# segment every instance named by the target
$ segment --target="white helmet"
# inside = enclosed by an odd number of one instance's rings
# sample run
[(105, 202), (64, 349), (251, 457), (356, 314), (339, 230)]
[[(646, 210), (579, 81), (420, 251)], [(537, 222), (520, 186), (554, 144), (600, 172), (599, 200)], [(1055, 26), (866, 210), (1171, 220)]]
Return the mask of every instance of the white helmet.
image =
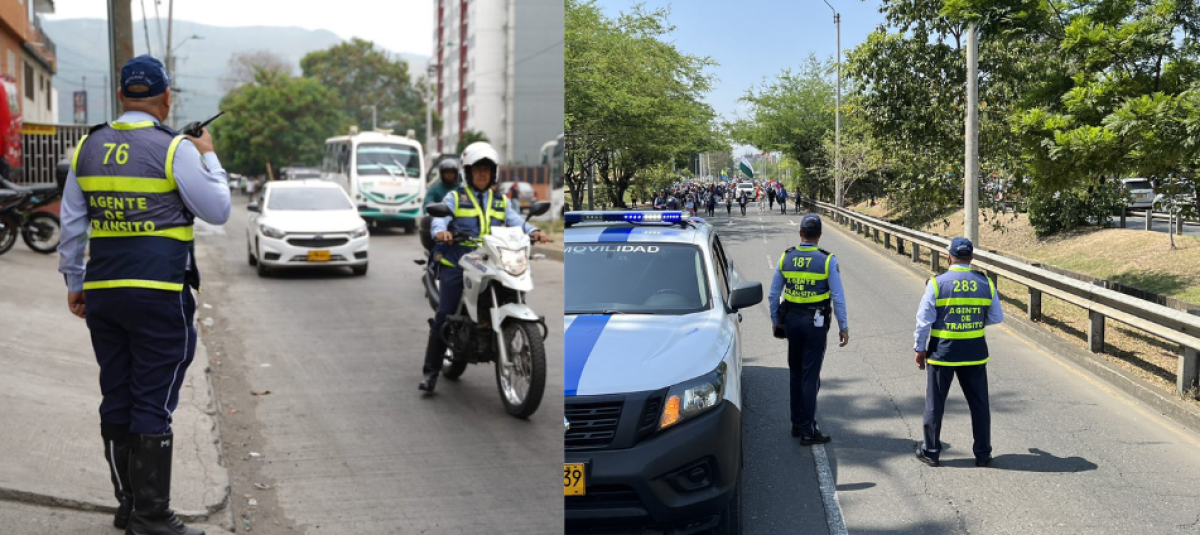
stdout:
[[(501, 165), (501, 160), (499, 154), (490, 143), (482, 141), (471, 144), (464, 148), (462, 155), (462, 162), (465, 178), (469, 183), (473, 180), (472, 170), (472, 166), (482, 161), (490, 161), (496, 169)], [(490, 181), (489, 186), (495, 183), (498, 175), (494, 169)]]

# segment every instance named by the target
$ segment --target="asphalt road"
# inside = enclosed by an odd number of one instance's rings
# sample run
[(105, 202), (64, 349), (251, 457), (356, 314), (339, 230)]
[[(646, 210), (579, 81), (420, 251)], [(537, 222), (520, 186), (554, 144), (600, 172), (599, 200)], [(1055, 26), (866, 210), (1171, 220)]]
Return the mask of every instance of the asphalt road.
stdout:
[(562, 395), (562, 262), (534, 262), (536, 288), (529, 301), (552, 328), (547, 347), (548, 374), (545, 397), (538, 412), (527, 421), (510, 417), (502, 408), (492, 365), (472, 365), (458, 382), (441, 379), (436, 396), (424, 397), (417, 389), (431, 314), (419, 284), (420, 268), (411, 261), (424, 253), (416, 237), (397, 229), (378, 231), (371, 236), (371, 269), (365, 277), (354, 277), (349, 270), (289, 272), (263, 279), (247, 264), (244, 199), (237, 199), (231, 221), (223, 228), (205, 230), (197, 245), (203, 281), (201, 317), (214, 318), (202, 336), (212, 361), (225, 458), (232, 481), (232, 509), (236, 530), (270, 534), (431, 533), (459, 534), (558, 533), (562, 528), (562, 503), (560, 494)]
[[(1126, 223), (1125, 228), (1140, 230), (1144, 230), (1145, 219), (1141, 211), (1137, 212), (1131, 212), (1126, 218)], [(1152, 232), (1161, 234), (1165, 234), (1170, 226), (1166, 218), (1162, 217), (1164, 214), (1156, 214), (1159, 215), (1152, 220)], [(1200, 224), (1185, 222), (1183, 233), (1188, 236), (1200, 236)], [(1112, 217), (1110, 220), (1115, 227), (1120, 225), (1120, 217)], [(1161, 238), (1165, 241), (1168, 237), (1164, 236)]]
[[(995, 463), (989, 468), (973, 467), (969, 414), (959, 388), (952, 388), (944, 423), (942, 467), (931, 469), (913, 459), (913, 445), (921, 440), (926, 375), (912, 362), (914, 316), (925, 281), (827, 221), (820, 245), (838, 256), (848, 299), (851, 343), (838, 349), (833, 328), (823, 370), (818, 415), (822, 430), (834, 437), (826, 448), (836, 477), (837, 495), (849, 534), (1029, 534), (1200, 533), (1200, 436), (1168, 421), (1085, 371), (1035, 346), (1001, 326), (987, 330), (993, 359), (988, 365)], [(800, 445), (789, 433), (786, 344), (771, 337), (765, 302), (744, 312), (745, 470), (743, 482), (747, 534), (828, 532), (824, 507), (817, 489), (812, 449)], [(781, 251), (799, 243), (797, 214), (759, 214), (753, 206), (745, 217), (720, 214), (710, 220), (745, 278), (764, 282), (764, 298)]]

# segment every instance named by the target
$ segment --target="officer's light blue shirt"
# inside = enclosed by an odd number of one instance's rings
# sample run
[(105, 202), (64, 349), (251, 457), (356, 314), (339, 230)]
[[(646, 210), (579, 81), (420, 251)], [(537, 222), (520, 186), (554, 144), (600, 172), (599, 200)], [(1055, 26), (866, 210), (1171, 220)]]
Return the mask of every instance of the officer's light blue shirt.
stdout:
[[(231, 214), (231, 202), (227, 175), (215, 153), (209, 152), (201, 156), (193, 143), (186, 139), (177, 146), (174, 158), (173, 169), (178, 191), (185, 205), (196, 217), (210, 224), (219, 225), (226, 223)], [(84, 257), (85, 239), (89, 225), (86, 201), (72, 166), (65, 183), (60, 212), (62, 233), (59, 247), (60, 261), (59, 271), (64, 274), (69, 291), (74, 293), (82, 291), (86, 262)], [(128, 123), (147, 121), (160, 122), (150, 114), (137, 111), (129, 111), (113, 122)]]
[[(916, 316), (916, 329), (914, 335), (914, 350), (919, 352), (927, 349), (929, 336), (932, 324), (936, 319), (936, 302), (933, 281), (927, 281), (925, 291)], [(985, 318), (985, 326), (1002, 323), (1004, 316), (998, 292), (993, 297)], [(969, 268), (969, 264), (954, 264), (955, 267)]]
[[(831, 299), (835, 315), (841, 330), (848, 330), (848, 319), (846, 308), (845, 298), (836, 256), (831, 256), (828, 282), (830, 289)], [(768, 305), (770, 309), (771, 319), (774, 324), (779, 324), (778, 309), (781, 302), (782, 294), (785, 283), (785, 278), (781, 270), (776, 268), (769, 293)], [(802, 242), (801, 247), (817, 247), (814, 243)]]
[[(515, 202), (509, 202), (507, 208), (505, 216), (506, 227), (521, 227), (527, 235), (538, 229), (537, 227), (524, 221)], [(435, 237), (438, 232), (447, 231), (450, 223), (453, 217), (445, 217), (443, 218), (433, 218), (431, 222), (431, 235)], [(486, 191), (482, 193), (472, 187), (472, 191), (481, 204), (486, 196)], [(451, 207), (450, 193), (447, 193), (442, 202)]]

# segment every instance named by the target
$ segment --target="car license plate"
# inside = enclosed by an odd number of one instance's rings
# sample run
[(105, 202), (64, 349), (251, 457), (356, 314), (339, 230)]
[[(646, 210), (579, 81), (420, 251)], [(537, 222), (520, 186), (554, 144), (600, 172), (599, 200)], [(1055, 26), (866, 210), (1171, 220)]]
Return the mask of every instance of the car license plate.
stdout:
[(307, 260), (310, 262), (325, 262), (330, 261), (330, 251), (309, 251), (307, 255)]
[(397, 207), (383, 207), (382, 210), (384, 214), (393, 215), (397, 214), (399, 210)]
[(564, 491), (564, 496), (581, 496), (585, 495), (585, 465), (581, 463), (564, 463), (564, 480), (565, 484)]

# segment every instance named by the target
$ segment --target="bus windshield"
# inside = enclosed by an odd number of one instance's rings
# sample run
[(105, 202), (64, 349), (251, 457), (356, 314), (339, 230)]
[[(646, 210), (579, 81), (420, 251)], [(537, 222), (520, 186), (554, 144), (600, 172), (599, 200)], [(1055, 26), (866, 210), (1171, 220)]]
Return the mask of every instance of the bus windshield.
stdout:
[(356, 159), (357, 174), (361, 176), (372, 175), (394, 175), (398, 177), (420, 177), (420, 155), (416, 148), (404, 145), (381, 143), (364, 143), (357, 146)]

